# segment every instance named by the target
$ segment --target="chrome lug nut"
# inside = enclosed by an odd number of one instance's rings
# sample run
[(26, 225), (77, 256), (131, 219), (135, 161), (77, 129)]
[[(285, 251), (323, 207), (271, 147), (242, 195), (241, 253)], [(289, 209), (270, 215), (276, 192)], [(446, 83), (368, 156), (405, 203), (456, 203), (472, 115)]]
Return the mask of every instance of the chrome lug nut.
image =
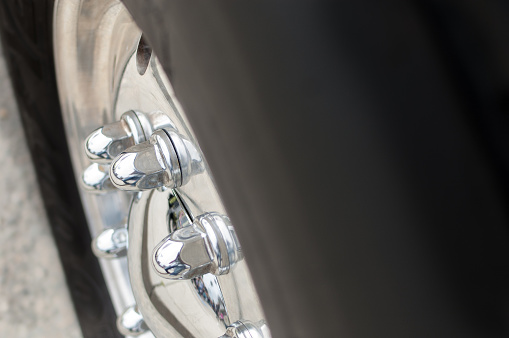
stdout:
[(127, 256), (128, 231), (124, 225), (123, 227), (106, 229), (96, 237), (92, 242), (92, 249), (94, 253), (98, 258), (103, 258), (110, 259)]
[(124, 313), (117, 318), (117, 328), (122, 335), (129, 336), (138, 336), (148, 331), (148, 327), (145, 322), (142, 316), (138, 311), (136, 306), (131, 306), (124, 311)]
[(216, 275), (222, 275), (228, 273), (233, 266), (243, 257), (236, 235), (228, 217), (215, 213), (208, 213), (197, 217), (191, 225), (184, 227), (173, 232), (155, 247), (153, 258), (153, 264), (156, 271), (160, 276), (169, 279), (189, 279), (209, 273)]
[(89, 192), (102, 193), (116, 189), (111, 182), (109, 176), (109, 166), (97, 163), (94, 163), (87, 167), (83, 173), (82, 178), (83, 187)]
[(271, 336), (268, 327), (264, 321), (256, 323), (250, 321), (244, 320), (235, 322), (227, 328), (226, 334), (219, 338), (270, 338)]
[(149, 140), (129, 148), (116, 157), (111, 166), (110, 171), (110, 178), (114, 186), (122, 190), (136, 191), (153, 189), (161, 187), (175, 188), (186, 184), (192, 176), (203, 171), (203, 164), (199, 153), (193, 144), (171, 129), (161, 129), (155, 131), (151, 136)]
[(116, 156), (124, 150), (134, 145), (148, 140), (153, 131), (162, 128), (174, 128), (174, 126), (166, 115), (161, 112), (143, 113), (132, 111), (128, 111), (122, 115), (120, 121), (108, 124), (96, 130), (89, 135), (85, 142), (85, 151), (90, 160), (97, 162), (104, 163), (112, 161)]

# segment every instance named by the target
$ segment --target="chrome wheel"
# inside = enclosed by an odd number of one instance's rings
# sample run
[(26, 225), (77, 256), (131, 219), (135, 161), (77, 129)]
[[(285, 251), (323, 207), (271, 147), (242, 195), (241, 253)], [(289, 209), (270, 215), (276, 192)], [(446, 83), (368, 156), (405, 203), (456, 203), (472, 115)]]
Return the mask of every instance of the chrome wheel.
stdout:
[(166, 76), (139, 29), (120, 1), (81, 1), (61, 0), (55, 5), (54, 22), (55, 56), (60, 97), (74, 170), (80, 181), (82, 200), (94, 240), (92, 246), (99, 258), (119, 318), (118, 323), (123, 334), (138, 335), (150, 329), (154, 335), (164, 337), (192, 336), (199, 337), (270, 337), (269, 331), (239, 243), (217, 191), (210, 171), (190, 126)]

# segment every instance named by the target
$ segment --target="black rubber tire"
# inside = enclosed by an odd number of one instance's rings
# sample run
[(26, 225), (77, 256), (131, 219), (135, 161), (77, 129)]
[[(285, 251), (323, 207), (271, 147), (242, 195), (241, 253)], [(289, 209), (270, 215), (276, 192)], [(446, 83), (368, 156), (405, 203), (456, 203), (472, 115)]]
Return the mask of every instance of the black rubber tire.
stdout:
[(277, 2), (124, 0), (170, 76), (203, 149), (241, 241), (274, 337), (500, 337), (509, 335), (508, 158), (509, 7), (505, 1), (309, 1)]
[(64, 270), (65, 276), (84, 338), (111, 337), (121, 337), (116, 328), (116, 315), (111, 302), (98, 261), (91, 251), (91, 240), (71, 164), (59, 103), (55, 77), (52, 37), (53, 1), (40, 0), (0, 1), (0, 31), (3, 48), (30, 152), (32, 158), (48, 218)]

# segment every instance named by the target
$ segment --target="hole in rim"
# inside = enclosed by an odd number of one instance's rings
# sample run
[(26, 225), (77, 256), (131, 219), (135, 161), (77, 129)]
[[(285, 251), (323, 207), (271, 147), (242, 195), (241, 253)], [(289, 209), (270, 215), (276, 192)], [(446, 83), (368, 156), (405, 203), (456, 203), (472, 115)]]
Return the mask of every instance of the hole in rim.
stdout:
[(142, 35), (139, 42), (137, 49), (136, 60), (136, 64), (138, 72), (140, 75), (144, 75), (148, 67), (149, 63), (152, 53), (152, 49), (148, 44), (145, 39), (143, 35)]

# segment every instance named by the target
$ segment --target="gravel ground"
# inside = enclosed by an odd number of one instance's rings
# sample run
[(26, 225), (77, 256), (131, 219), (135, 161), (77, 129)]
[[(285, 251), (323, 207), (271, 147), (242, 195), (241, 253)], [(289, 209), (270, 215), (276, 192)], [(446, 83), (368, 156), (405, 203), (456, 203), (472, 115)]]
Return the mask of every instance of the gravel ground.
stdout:
[(2, 54), (0, 50), (0, 188), (2, 192), (0, 198), (0, 337), (82, 337), (72, 305), (54, 242), (50, 230), (36, 181), (33, 167), (28, 151)]

